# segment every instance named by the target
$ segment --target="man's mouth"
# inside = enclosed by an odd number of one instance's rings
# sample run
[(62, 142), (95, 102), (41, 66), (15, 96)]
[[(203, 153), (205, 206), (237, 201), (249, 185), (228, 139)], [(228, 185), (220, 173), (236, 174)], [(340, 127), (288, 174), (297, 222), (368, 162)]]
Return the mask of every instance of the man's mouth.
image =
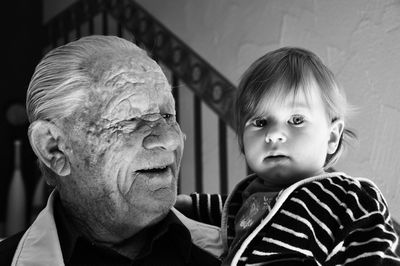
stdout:
[(158, 167), (142, 169), (135, 171), (142, 174), (161, 174), (165, 173), (171, 169), (171, 167), (169, 166), (158, 166)]
[(146, 178), (145, 179), (149, 190), (154, 191), (165, 188), (171, 188), (171, 186), (175, 181), (174, 172), (171, 164), (166, 166), (158, 166), (150, 168), (141, 169), (134, 172), (140, 177)]

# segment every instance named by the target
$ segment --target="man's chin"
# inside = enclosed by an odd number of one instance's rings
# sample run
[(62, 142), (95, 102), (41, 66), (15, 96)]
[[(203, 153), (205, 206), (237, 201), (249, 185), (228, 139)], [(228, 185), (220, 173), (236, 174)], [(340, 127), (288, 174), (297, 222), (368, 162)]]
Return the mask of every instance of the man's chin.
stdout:
[(172, 205), (175, 203), (176, 199), (176, 189), (170, 188), (164, 188), (154, 191), (152, 194), (154, 201), (156, 201), (161, 205), (167, 205), (171, 204)]
[(174, 204), (176, 200), (177, 190), (177, 186), (175, 182), (174, 182), (166, 187), (159, 187), (154, 190), (150, 190), (148, 186), (147, 187), (137, 188), (129, 192), (129, 205), (131, 205), (131, 211), (137, 213), (134, 215), (142, 215), (146, 216), (147, 214), (152, 216), (156, 216), (161, 215), (168, 213)]
[(145, 204), (146, 204), (148, 209), (167, 213), (172, 207), (175, 204), (176, 200), (176, 190), (170, 188), (167, 188), (163, 189), (157, 189), (159, 190), (153, 192), (152, 195), (151, 199), (148, 199)]

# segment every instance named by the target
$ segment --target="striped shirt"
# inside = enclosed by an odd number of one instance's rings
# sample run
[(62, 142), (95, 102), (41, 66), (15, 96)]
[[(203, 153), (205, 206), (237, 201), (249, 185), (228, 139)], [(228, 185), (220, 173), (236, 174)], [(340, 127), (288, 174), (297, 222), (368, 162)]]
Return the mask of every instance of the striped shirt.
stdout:
[[(268, 262), (289, 260), (294, 261), (303, 261), (304, 265), (400, 265), (400, 258), (394, 253), (399, 240), (393, 227), (385, 199), (377, 187), (369, 180), (362, 178), (352, 178), (343, 173), (336, 172), (309, 178), (296, 183), (281, 192), (275, 204), (271, 210), (259, 223), (234, 249), (230, 249), (230, 253), (224, 261), (224, 265), (263, 265)], [(235, 236), (235, 217), (242, 204), (242, 192), (256, 176), (252, 175), (238, 184), (225, 203), (222, 215), (222, 230), (225, 247), (227, 251)]]

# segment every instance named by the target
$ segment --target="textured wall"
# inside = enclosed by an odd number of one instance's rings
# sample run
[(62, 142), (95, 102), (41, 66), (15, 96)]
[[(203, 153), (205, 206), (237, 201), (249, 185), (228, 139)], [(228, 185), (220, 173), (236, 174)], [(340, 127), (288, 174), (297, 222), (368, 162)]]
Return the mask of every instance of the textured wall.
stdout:
[[(237, 84), (240, 75), (251, 62), (267, 51), (282, 46), (292, 45), (305, 47), (317, 53), (334, 72), (346, 90), (350, 101), (359, 109), (350, 122), (350, 126), (358, 133), (359, 139), (342, 159), (337, 168), (355, 176), (366, 176), (374, 180), (381, 189), (387, 200), (394, 217), (400, 220), (400, 158), (398, 154), (400, 150), (400, 74), (400, 1), (379, 0), (354, 0), (350, 1), (314, 0), (293, 1), (285, 0), (253, 0), (249, 1), (229, 0), (137, 0), (148, 10), (234, 83)], [(230, 168), (231, 183), (235, 182), (243, 176), (243, 165), (234, 161), (242, 162), (238, 155), (236, 159), (231, 159)], [(236, 142), (230, 131), (230, 148), (235, 149)]]

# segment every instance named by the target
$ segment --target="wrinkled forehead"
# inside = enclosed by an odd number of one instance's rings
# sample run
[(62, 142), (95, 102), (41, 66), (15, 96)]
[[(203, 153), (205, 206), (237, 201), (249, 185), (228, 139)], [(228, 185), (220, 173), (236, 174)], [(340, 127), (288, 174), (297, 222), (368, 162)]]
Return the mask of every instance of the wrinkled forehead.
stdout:
[(96, 85), (90, 90), (89, 105), (95, 105), (103, 118), (108, 120), (123, 119), (130, 116), (139, 116), (146, 113), (159, 112), (160, 107), (165, 108), (169, 108), (174, 105), (171, 88), (166, 78), (159, 65), (145, 54), (135, 51), (124, 52), (119, 54), (111, 54), (104, 56), (99, 60), (92, 74)]
[(90, 75), (95, 83), (100, 87), (115, 89), (121, 87), (121, 84), (129, 83), (133, 84), (140, 83), (158, 83), (167, 82), (166, 78), (158, 64), (143, 52), (139, 50), (123, 50), (121, 53), (111, 52), (107, 54), (100, 54), (93, 57), (89, 63)]

